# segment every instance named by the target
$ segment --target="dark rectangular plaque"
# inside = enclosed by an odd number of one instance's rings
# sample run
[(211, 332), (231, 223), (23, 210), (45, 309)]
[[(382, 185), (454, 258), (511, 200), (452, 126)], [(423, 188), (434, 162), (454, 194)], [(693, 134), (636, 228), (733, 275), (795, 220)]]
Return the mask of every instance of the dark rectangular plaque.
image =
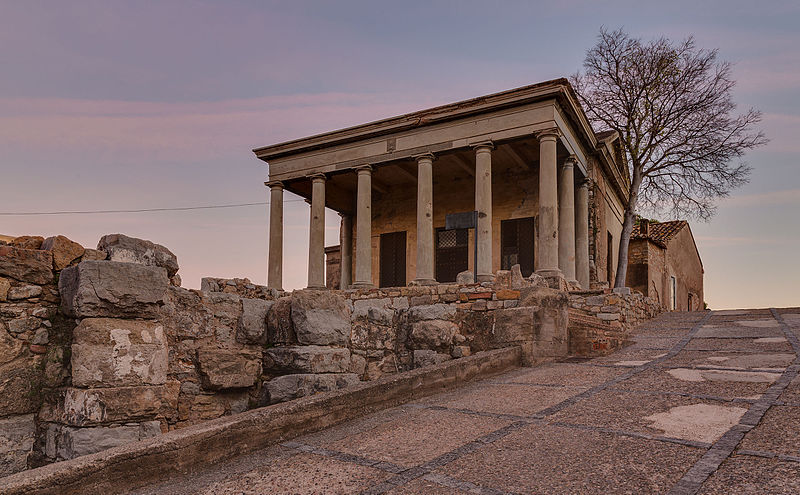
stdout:
[(446, 223), (445, 230), (477, 228), (477, 211), (471, 211), (469, 212), (452, 213), (446, 215)]

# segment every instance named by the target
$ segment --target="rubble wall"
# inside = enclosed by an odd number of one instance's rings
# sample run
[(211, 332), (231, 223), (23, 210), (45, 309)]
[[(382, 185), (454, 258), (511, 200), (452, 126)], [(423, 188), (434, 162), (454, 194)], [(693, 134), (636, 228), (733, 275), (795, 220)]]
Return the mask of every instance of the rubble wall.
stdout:
[(663, 309), (657, 301), (634, 291), (628, 294), (620, 294), (607, 289), (602, 290), (570, 292), (569, 297), (569, 354), (588, 357), (609, 354), (626, 344), (629, 332), (640, 323), (658, 315)]
[(338, 291), (301, 290), (288, 293), (259, 286), (246, 279), (204, 278), (200, 291), (179, 287), (177, 258), (163, 246), (117, 234), (102, 238), (96, 250), (87, 250), (63, 237), (61, 251), (0, 246), (0, 269), (2, 326), (0, 420), (5, 441), (1, 450), (3, 475), (43, 464), (78, 457), (208, 420), (321, 392), (335, 390), (390, 374), (468, 356), (479, 351), (514, 346), (522, 348), (523, 362), (530, 365), (567, 356), (567, 293), (546, 287), (543, 280), (523, 279), (518, 271), (500, 271), (494, 283)]

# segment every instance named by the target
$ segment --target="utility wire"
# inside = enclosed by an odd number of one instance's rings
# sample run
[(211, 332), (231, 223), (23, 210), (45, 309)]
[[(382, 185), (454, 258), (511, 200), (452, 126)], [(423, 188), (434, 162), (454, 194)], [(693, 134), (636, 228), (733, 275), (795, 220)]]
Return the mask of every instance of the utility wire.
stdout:
[[(134, 213), (151, 212), (178, 211), (231, 208), (268, 205), (268, 202), (259, 202), (255, 203), (228, 204), (220, 205), (207, 205), (184, 207), (158, 208), (129, 209), (115, 210), (95, 210), (73, 211), (26, 212), (0, 212), (0, 216), (27, 216), (50, 215), (94, 214)], [(284, 203), (289, 202), (293, 202), (306, 201), (303, 199), (291, 199), (289, 200), (284, 200)]]

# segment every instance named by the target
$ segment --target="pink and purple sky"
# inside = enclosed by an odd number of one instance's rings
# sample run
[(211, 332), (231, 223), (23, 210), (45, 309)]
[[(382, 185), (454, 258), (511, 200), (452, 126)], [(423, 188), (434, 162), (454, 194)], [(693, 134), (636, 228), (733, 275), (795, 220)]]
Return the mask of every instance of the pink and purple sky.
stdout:
[[(721, 58), (735, 63), (736, 99), (742, 109), (754, 106), (764, 112), (763, 128), (772, 142), (746, 156), (753, 169), (752, 182), (719, 204), (718, 214), (708, 223), (692, 223), (706, 271), (706, 299), (712, 309), (800, 305), (800, 167), (800, 5), (796, 2), (655, 2), (650, 5), (635, 1), (584, 2), (360, 1), (72, 1), (0, 0), (0, 213), (153, 208), (266, 201), (266, 166), (252, 155), (252, 148), (571, 74), (578, 70), (601, 25), (645, 37), (664, 35), (676, 39), (693, 34), (702, 48), (719, 48)], [(105, 233), (122, 232), (166, 245), (178, 255), (184, 287), (199, 287), (201, 276), (240, 277), (266, 283), (267, 206), (240, 208), (151, 213), (39, 216), (0, 215), (0, 234), (64, 235), (92, 248)], [(285, 214), (285, 287), (305, 286), (309, 206), (288, 195)], [(338, 243), (338, 215), (328, 212), (327, 244)]]

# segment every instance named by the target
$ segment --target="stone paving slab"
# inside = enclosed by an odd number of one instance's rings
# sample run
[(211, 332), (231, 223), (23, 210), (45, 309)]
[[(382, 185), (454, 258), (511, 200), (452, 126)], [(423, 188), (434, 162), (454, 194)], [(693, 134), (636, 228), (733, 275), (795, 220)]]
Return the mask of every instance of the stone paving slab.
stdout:
[(705, 351), (683, 350), (675, 356), (665, 360), (662, 364), (667, 367), (711, 367), (723, 369), (773, 369), (777, 371), (786, 368), (795, 358), (794, 353), (768, 353), (746, 352), (716, 351)]
[(586, 387), (598, 385), (621, 375), (628, 370), (621, 368), (594, 366), (589, 363), (584, 364), (564, 363), (551, 363), (532, 368), (524, 368), (504, 374), (502, 378), (498, 377), (495, 381), (501, 383), (523, 383), (543, 385)]
[(593, 494), (624, 493), (659, 493), (668, 490), (680, 477), (684, 470), (702, 455), (702, 450), (674, 444), (554, 426), (531, 425), (515, 432), (501, 440), (439, 469), (438, 472), (482, 486), (513, 493), (570, 493)]
[(758, 426), (746, 434), (740, 445), (740, 449), (771, 452), (800, 457), (800, 406), (773, 406), (766, 413)]
[(511, 414), (519, 416), (526, 416), (559, 403), (579, 393), (589, 389), (589, 387), (545, 387), (537, 385), (519, 384), (496, 384), (449, 400), (444, 399), (439, 402), (441, 406), (453, 409), (468, 409), (472, 411), (487, 412), (499, 414)]
[(642, 336), (636, 335), (631, 338), (632, 344), (626, 349), (634, 350), (638, 349), (657, 350), (669, 350), (680, 340), (680, 336), (665, 338), (666, 337), (650, 336)]
[(360, 428), (358, 432), (340, 438), (336, 431), (332, 431), (329, 437), (325, 432), (314, 436), (314, 444), (336, 451), (391, 463), (408, 468), (427, 462), (468, 442), (510, 424), (508, 420), (464, 414), (445, 410), (409, 409), (401, 416), (391, 418), (381, 423)]
[[(661, 368), (654, 368), (638, 374), (612, 387), (616, 389), (646, 391), (657, 393), (684, 393), (689, 395), (715, 397), (728, 400), (735, 399), (744, 399), (753, 400), (757, 399), (767, 390), (769, 386), (779, 375), (775, 373), (763, 373), (759, 374), (736, 372), (726, 372), (680, 368), (671, 369)], [(754, 378), (762, 379), (758, 382), (746, 381)]]
[(789, 384), (780, 397), (780, 400), (789, 403), (800, 405), (800, 376), (798, 376)]
[(729, 339), (707, 338), (697, 338), (688, 343), (685, 349), (689, 351), (695, 350), (700, 351), (721, 351), (742, 352), (742, 349), (747, 349), (747, 352), (768, 353), (792, 353), (792, 348), (784, 336), (769, 337), (750, 339)]
[(762, 458), (746, 456), (736, 456), (728, 459), (721, 466), (706, 482), (698, 492), (703, 495), (727, 495), (731, 494), (744, 495), (761, 495), (765, 494), (784, 495), (797, 495), (800, 491), (800, 463), (792, 462), (784, 462), (776, 459)]
[[(742, 414), (747, 410), (721, 401), (701, 400), (678, 396), (667, 396), (651, 395), (645, 397), (639, 394), (612, 390), (606, 390), (595, 395), (591, 401), (583, 401), (571, 406), (552, 416), (553, 421), (610, 428), (620, 430), (708, 443), (713, 442), (739, 420), (738, 416), (732, 424), (726, 420), (715, 422), (706, 408), (696, 406), (709, 406), (713, 413), (725, 412), (726, 409), (735, 409)], [(690, 412), (693, 406), (697, 411), (693, 417), (678, 416), (675, 421), (682, 422), (688, 428), (664, 430), (656, 426), (661, 415), (676, 414), (688, 407)], [(694, 424), (683, 420), (694, 419)]]

